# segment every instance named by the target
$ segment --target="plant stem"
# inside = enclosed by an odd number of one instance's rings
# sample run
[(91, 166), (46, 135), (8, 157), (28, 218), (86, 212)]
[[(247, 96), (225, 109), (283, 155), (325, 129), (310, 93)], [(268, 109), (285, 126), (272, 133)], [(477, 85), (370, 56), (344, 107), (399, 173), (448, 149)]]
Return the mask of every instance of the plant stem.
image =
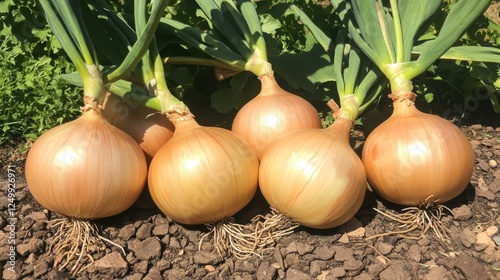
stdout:
[(167, 57), (163, 58), (163, 63), (166, 64), (181, 64), (192, 65), (209, 66), (223, 68), (235, 71), (236, 72), (240, 72), (245, 70), (244, 67), (239, 67), (214, 59), (205, 58), (177, 56), (175, 57)]
[[(136, 71), (142, 79), (144, 84), (148, 89), (149, 95), (156, 96), (157, 84), (155, 77), (154, 69), (151, 60), (151, 55), (150, 51), (156, 43), (154, 37), (149, 48), (142, 58), (140, 65), (140, 70)], [(146, 0), (136, 0), (134, 3), (134, 14), (135, 28), (136, 36), (139, 37), (143, 34), (147, 21), (146, 15), (147, 9)]]
[(400, 90), (408, 91), (412, 91), (413, 87), (411, 80), (406, 76), (408, 72), (408, 67), (405, 65), (412, 64), (409, 62), (405, 63), (394, 63), (386, 65), (381, 69), (390, 81), (390, 87), (392, 92)]
[(161, 103), (159, 98), (149, 96), (147, 91), (145, 88), (139, 87), (135, 85), (130, 82), (124, 80), (120, 80), (111, 84), (109, 88), (110, 92), (123, 98), (123, 100), (130, 102), (134, 104), (138, 104), (161, 112)]
[(165, 9), (168, 4), (168, 1), (159, 1), (158, 5), (152, 11), (150, 18), (148, 22), (144, 28), (144, 32), (138, 39), (121, 65), (116, 69), (103, 77), (106, 84), (111, 83), (120, 79), (128, 77), (128, 76), (134, 69), (148, 49), (154, 36), (154, 32), (158, 25)]
[(51, 1), (47, 0), (40, 0), (41, 5), (48, 23), (62, 47), (75, 66), (78, 72), (82, 77), (82, 78), (88, 76), (87, 69), (85, 63), (79, 53), (78, 49), (70, 38), (68, 32), (62, 22), (60, 16), (56, 12)]
[(397, 1), (395, 0), (390, 0), (390, 3), (392, 11), (394, 28), (395, 32), (396, 48), (396, 61), (397, 63), (405, 61), (404, 60), (404, 46), (402, 30), (401, 22)]
[(98, 66), (95, 52), (90, 52), (91, 47), (93, 49), (89, 36), (83, 23), (80, 9), (79, 2), (71, 4), (67, 1), (55, 1), (41, 0), (40, 2), (45, 13), (49, 24), (65, 51), (75, 65), (80, 76), (83, 82), (84, 96), (93, 97), (99, 104), (103, 103), (105, 95), (105, 87), (101, 77), (101, 73)]

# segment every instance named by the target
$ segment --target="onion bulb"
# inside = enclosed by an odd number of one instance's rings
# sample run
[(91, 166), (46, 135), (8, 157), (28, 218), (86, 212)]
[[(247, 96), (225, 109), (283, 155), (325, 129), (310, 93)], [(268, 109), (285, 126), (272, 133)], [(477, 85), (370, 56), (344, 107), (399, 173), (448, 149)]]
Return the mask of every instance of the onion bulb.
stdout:
[(360, 159), (351, 147), (349, 141), (349, 133), (354, 121), (338, 117), (331, 126), (325, 129), (305, 129), (287, 133), (274, 142), (268, 149), (261, 160), (259, 174), (260, 189), (267, 202), (280, 213), (303, 226), (319, 229), (333, 228), (346, 222), (354, 216), (363, 203), (367, 184), (364, 168)]
[(401, 91), (392, 94), (394, 110), (391, 116), (370, 133), (363, 148), (362, 157), (370, 185), (381, 197), (396, 204), (408, 206), (420, 206), (424, 204), (443, 203), (456, 197), (464, 190), (471, 178), (474, 164), (474, 157), (471, 145), (464, 133), (456, 126), (450, 122), (438, 116), (421, 112), (414, 105), (415, 93)]
[(132, 205), (142, 192), (147, 174), (147, 170), (145, 156), (136, 142), (127, 134), (108, 123), (101, 114), (99, 109), (91, 109), (87, 108), (78, 119), (55, 127), (41, 135), (30, 148), (26, 161), (25, 172), (29, 190), (35, 199), (45, 208), (68, 217), (80, 219), (95, 219), (113, 216), (124, 211)]
[(132, 106), (118, 96), (111, 94), (103, 111), (103, 115), (110, 123), (129, 134), (139, 145), (144, 152), (148, 163), (149, 163), (158, 150), (173, 136), (174, 130), (173, 124), (162, 114), (157, 111), (146, 107), (135, 105)]
[(253, 197), (256, 191), (258, 183), (258, 159), (252, 148), (242, 139), (230, 131), (222, 128), (200, 126), (195, 120), (191, 114), (175, 114), (167, 114), (175, 127), (174, 136), (155, 155), (149, 167), (148, 180), (149, 190), (154, 202), (162, 212), (175, 221), (185, 224), (204, 224), (216, 222), (233, 215), (243, 208)]
[[(172, 138), (174, 131), (174, 126), (164, 115), (152, 109), (141, 106), (129, 104), (121, 98), (111, 93), (109, 97), (103, 112), (104, 117), (113, 125), (129, 134), (139, 145), (144, 152), (148, 166), (154, 156), (163, 145)], [(149, 193), (148, 188), (146, 184), (142, 193), (133, 206), (146, 209), (156, 207)]]
[(276, 139), (287, 132), (299, 129), (310, 128), (321, 128), (321, 122), (318, 112), (309, 102), (302, 98), (286, 91), (280, 87), (272, 74), (264, 74), (259, 77), (262, 86), (260, 93), (241, 108), (236, 115), (232, 125), (232, 131), (239, 135), (253, 147), (260, 160), (266, 148)]

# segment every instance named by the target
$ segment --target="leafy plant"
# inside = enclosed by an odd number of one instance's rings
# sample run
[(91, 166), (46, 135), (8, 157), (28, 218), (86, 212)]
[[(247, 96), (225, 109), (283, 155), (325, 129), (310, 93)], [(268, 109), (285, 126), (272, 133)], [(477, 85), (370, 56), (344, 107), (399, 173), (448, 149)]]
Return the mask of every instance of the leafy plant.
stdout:
[(80, 90), (74, 86), (70, 86), (55, 78), (59, 74), (73, 71), (73, 68), (64, 55), (59, 44), (46, 25), (43, 15), (33, 1), (22, 0), (18, 1), (2, 1), (0, 5), (0, 119), (2, 125), (0, 132), (0, 145), (15, 143), (19, 141), (23, 142), (36, 139), (41, 133), (54, 126), (75, 118), (79, 113), (80, 99)]

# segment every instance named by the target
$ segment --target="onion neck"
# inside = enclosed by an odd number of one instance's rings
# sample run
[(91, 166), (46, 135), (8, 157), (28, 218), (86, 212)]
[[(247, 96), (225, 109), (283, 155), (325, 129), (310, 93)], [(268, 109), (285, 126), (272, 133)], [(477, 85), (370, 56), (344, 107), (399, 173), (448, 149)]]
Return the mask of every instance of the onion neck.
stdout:
[(416, 98), (416, 94), (410, 91), (401, 90), (399, 91), (395, 91), (388, 95), (393, 100), (393, 104), (394, 110), (392, 116), (407, 116), (416, 114), (421, 112), (415, 107), (414, 102)]
[(280, 87), (275, 78), (273, 72), (266, 74), (264, 74), (258, 77), (260, 79), (261, 83), (261, 89), (259, 95), (260, 96), (268, 96), (272, 95), (288, 93)]
[(245, 70), (249, 71), (253, 73), (257, 76), (259, 77), (263, 75), (273, 74), (272, 66), (267, 60), (267, 56), (266, 52), (258, 48), (256, 48), (253, 53), (250, 57), (245, 65)]
[(390, 87), (393, 92), (400, 91), (412, 91), (413, 86), (411, 80), (407, 76), (408, 63), (400, 62), (398, 63), (394, 63), (386, 65), (381, 68), (382, 72), (386, 75), (390, 82)]
[(174, 112), (176, 111), (172, 112), (166, 113), (167, 118), (171, 121), (175, 128), (174, 135), (200, 126), (196, 121), (193, 114), (184, 112)]
[[(344, 143), (349, 144), (350, 131), (354, 124), (354, 121), (358, 114), (352, 115), (352, 108), (345, 109), (353, 105), (345, 98), (351, 95), (347, 95), (342, 97), (344, 101), (342, 109), (338, 105), (332, 98), (327, 102), (327, 106), (333, 111), (334, 123), (325, 129), (326, 132), (341, 138)], [(356, 102), (354, 107), (358, 108), (357, 103), (354, 98), (352, 98), (353, 102)]]
[(325, 129), (326, 132), (337, 137), (345, 143), (349, 145), (349, 140), (351, 128), (353, 127), (354, 123), (355, 122), (351, 120), (346, 118), (341, 117), (337, 118), (336, 118), (332, 125)]
[(360, 106), (355, 95), (353, 94), (349, 94), (342, 96), (340, 100), (341, 107), (338, 111), (333, 113), (337, 114), (343, 118), (353, 121), (357, 118), (360, 112), (359, 107), (360, 109)]
[(106, 93), (107, 91), (102, 79), (102, 75), (100, 70), (98, 66), (94, 64), (95, 65), (86, 65), (88, 75), (82, 77), (83, 82), (84, 98), (85, 106), (87, 106), (88, 102), (96, 102), (95, 106), (104, 106), (107, 97)]

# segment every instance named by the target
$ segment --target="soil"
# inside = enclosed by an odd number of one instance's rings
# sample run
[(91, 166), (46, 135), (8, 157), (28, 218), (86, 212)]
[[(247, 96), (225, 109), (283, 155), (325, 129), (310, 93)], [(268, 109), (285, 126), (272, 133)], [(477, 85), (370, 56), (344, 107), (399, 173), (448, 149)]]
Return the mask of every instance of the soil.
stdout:
[[(351, 221), (340, 227), (328, 230), (313, 230), (299, 226), (292, 234), (280, 239), (263, 254), (243, 260), (232, 257), (220, 258), (210, 238), (205, 240), (199, 251), (198, 244), (202, 236), (209, 231), (205, 226), (186, 226), (173, 222), (156, 208), (145, 209), (134, 206), (122, 214), (109, 218), (95, 221), (102, 234), (125, 249), (125, 256), (116, 246), (108, 246), (105, 251), (93, 255), (95, 262), (82, 272), (73, 277), (66, 267), (60, 271), (54, 268), (54, 256), (48, 253), (49, 246), (54, 238), (54, 232), (46, 222), (61, 216), (42, 208), (32, 197), (25, 182), (23, 171), (26, 152), (21, 152), (15, 147), (3, 147), (0, 151), (2, 164), (0, 207), (1, 212), (0, 225), (0, 271), (3, 279), (281, 279), (440, 279), (500, 279), (500, 211), (500, 117), (491, 111), (491, 105), (487, 104), (468, 114), (468, 119), (461, 120), (460, 127), (470, 140), (475, 152), (475, 169), (470, 183), (462, 194), (445, 204), (452, 212), (444, 211), (443, 224), (449, 231), (448, 239), (440, 239), (429, 229), (424, 238), (413, 240), (394, 235), (389, 235), (370, 239), (371, 236), (396, 230), (399, 225), (373, 209), (395, 213), (401, 211), (401, 207), (387, 202), (369, 189), (362, 207)], [(246, 223), (258, 214), (269, 214), (269, 207), (261, 195), (257, 194), (253, 201), (235, 216), (237, 222)], [(15, 201), (8, 201), (8, 164), (15, 170)], [(358, 127), (351, 133), (355, 150), (360, 151), (367, 133)], [(228, 125), (227, 115), (212, 114), (212, 122), (224, 126)], [(15, 211), (10, 212), (11, 202), (16, 204)], [(9, 244), (12, 240), (11, 236), (15, 236), (15, 243)]]

